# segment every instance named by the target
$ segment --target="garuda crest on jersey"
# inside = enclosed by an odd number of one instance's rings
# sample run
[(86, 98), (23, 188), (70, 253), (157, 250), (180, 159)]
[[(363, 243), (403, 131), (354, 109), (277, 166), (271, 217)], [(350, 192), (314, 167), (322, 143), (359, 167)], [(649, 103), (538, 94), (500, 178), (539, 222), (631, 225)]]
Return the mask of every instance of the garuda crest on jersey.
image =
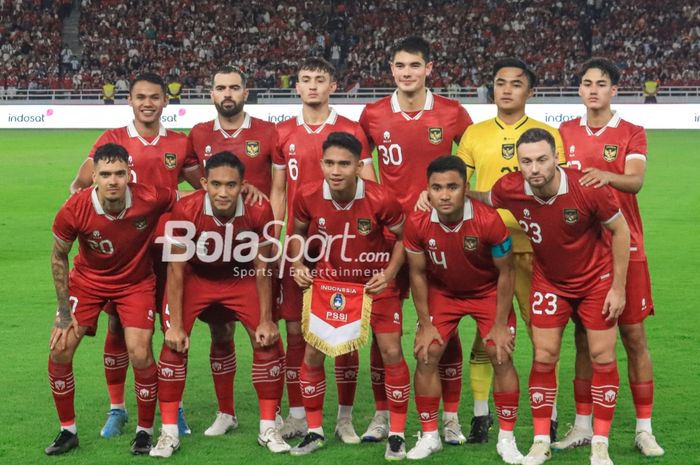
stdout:
[(563, 211), (564, 219), (565, 223), (569, 224), (573, 224), (577, 222), (579, 218), (578, 211), (577, 209), (564, 209)]
[(515, 154), (515, 144), (510, 143), (512, 144), (502, 144), (502, 157), (507, 160), (509, 160), (513, 158)]
[(429, 128), (429, 142), (432, 144), (437, 145), (441, 143), (443, 139), (443, 132), (442, 128)]
[(603, 157), (605, 161), (610, 162), (615, 161), (618, 155), (618, 145), (606, 144), (604, 147), (603, 153)]
[(260, 142), (258, 141), (252, 140), (254, 141), (246, 141), (245, 150), (246, 151), (246, 155), (252, 158), (253, 158), (257, 157), (260, 153)]
[(478, 238), (474, 236), (465, 236), (463, 239), (463, 246), (465, 251), (472, 251), (476, 250), (478, 243)]
[(368, 235), (371, 231), (371, 220), (367, 218), (358, 218), (357, 220), (357, 224), (358, 232), (362, 235)]
[(172, 170), (176, 168), (177, 164), (177, 155), (174, 153), (165, 153), (164, 156), (164, 165), (170, 170)]

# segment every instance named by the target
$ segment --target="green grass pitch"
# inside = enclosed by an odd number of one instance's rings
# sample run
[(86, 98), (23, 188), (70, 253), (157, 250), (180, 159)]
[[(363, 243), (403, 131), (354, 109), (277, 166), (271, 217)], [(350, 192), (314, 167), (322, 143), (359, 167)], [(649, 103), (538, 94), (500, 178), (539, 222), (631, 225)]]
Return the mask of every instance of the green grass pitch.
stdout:
[[(0, 330), (3, 355), (0, 359), (0, 464), (109, 464), (142, 463), (153, 459), (129, 456), (128, 448), (137, 419), (131, 372), (127, 388), (127, 405), (131, 415), (126, 435), (109, 441), (98, 437), (109, 405), (102, 368), (102, 347), (106, 320), (103, 316), (97, 338), (85, 338), (74, 362), (77, 383), (76, 406), (81, 447), (64, 457), (48, 458), (42, 452), (58, 432), (58, 424), (47, 380), (48, 339), (56, 304), (49, 264), (52, 217), (66, 198), (68, 185), (100, 131), (0, 131), (0, 161), (2, 166), (0, 236)], [(700, 281), (698, 277), (700, 198), (695, 159), (700, 141), (700, 131), (649, 131), (649, 167), (644, 188), (640, 195), (657, 315), (648, 320), (647, 331), (655, 365), (656, 393), (654, 432), (668, 453), (657, 463), (672, 464), (698, 463), (695, 455), (696, 429), (700, 426), (695, 397), (700, 390), (700, 364), (697, 352), (700, 325), (695, 306)], [(193, 435), (182, 440), (182, 449), (170, 461), (174, 463), (361, 463), (381, 463), (385, 444), (347, 446), (330, 437), (324, 450), (310, 457), (273, 456), (256, 444), (258, 409), (250, 378), (251, 351), (244, 332), (237, 332), (238, 368), (236, 379), (236, 405), (241, 428), (226, 437), (205, 438), (202, 433), (214, 418), (216, 404), (208, 363), (209, 335), (201, 323), (193, 333), (185, 405)], [(618, 344), (622, 385), (611, 438), (611, 455), (617, 464), (649, 463), (633, 447), (634, 413), (626, 376), (626, 355)], [(521, 399), (516, 434), (521, 451), (526, 452), (531, 442), (531, 419), (526, 397), (531, 350), (525, 331), (519, 331), (515, 364), (520, 375)], [(495, 451), (495, 429), (488, 445), (447, 446), (424, 463), (459, 463), (482, 464), (501, 463)], [(559, 404), (560, 434), (573, 418), (572, 382), (573, 342), (570, 327), (562, 351)], [(364, 349), (354, 417), (357, 432), (363, 432), (373, 411), (367, 353)], [(415, 316), (411, 302), (404, 307), (406, 317), (404, 347), (411, 368), (415, 364), (411, 354)], [(587, 449), (555, 454), (551, 464), (589, 463)], [(471, 396), (466, 366), (461, 417), (465, 430), (471, 416)], [(333, 433), (336, 391), (330, 385), (326, 402), (326, 433)], [(413, 446), (418, 428), (414, 404), (410, 404), (407, 428), (408, 447)], [(461, 328), (466, 359), (474, 332), (474, 323), (466, 319)], [(157, 333), (154, 342), (155, 353), (159, 352), (163, 337)]]

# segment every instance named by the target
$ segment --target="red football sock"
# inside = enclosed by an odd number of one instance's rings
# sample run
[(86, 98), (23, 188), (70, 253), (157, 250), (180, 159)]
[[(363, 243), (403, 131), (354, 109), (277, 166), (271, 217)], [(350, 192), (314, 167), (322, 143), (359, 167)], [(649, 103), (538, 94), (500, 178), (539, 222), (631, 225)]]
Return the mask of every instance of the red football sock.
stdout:
[(555, 369), (555, 364), (537, 362), (533, 360), (529, 381), (529, 385), (530, 403), (532, 411), (534, 431), (535, 436), (549, 436), (552, 410), (556, 398), (557, 384)]
[(591, 392), (593, 400), (593, 434), (597, 436), (603, 436), (608, 437), (614, 413), (619, 387), (619, 376), (616, 361), (611, 363), (603, 364), (592, 363), (593, 372), (593, 376), (591, 384)]
[(140, 369), (134, 367), (134, 376), (135, 382), (134, 386), (137, 400), (138, 416), (138, 426), (144, 428), (152, 428), (153, 426), (156, 408), (158, 381), (158, 371), (155, 362), (146, 368)]
[(308, 428), (322, 428), (323, 405), (326, 388), (325, 370), (323, 365), (314, 367), (302, 363), (300, 381), (304, 407), (306, 412)]
[(421, 396), (417, 395), (415, 397), (416, 407), (419, 414), (419, 419), (423, 433), (436, 432), (438, 427), (438, 412), (440, 400), (440, 397)]
[(403, 433), (405, 428), (406, 419), (410, 394), (410, 374), (406, 362), (403, 358), (399, 363), (385, 365), (386, 375), (386, 395), (388, 399), (390, 417), (390, 431), (394, 433)]
[(630, 386), (635, 407), (636, 413), (636, 417), (639, 419), (649, 419), (652, 417), (652, 413), (654, 394), (654, 384), (652, 380), (647, 382), (639, 383), (630, 383)]
[(283, 364), (281, 360), (284, 354), (281, 341), (279, 341), (270, 347), (260, 348), (254, 348), (253, 353), (252, 381), (256, 391), (258, 398), (261, 420), (275, 420), (284, 387), (283, 372)]
[(517, 416), (520, 391), (501, 392), (494, 392), (494, 401), (500, 430), (505, 431), (513, 431)]
[(104, 355), (103, 360), (106, 380), (111, 404), (124, 404), (125, 383), (129, 364), (129, 357), (123, 333), (114, 333), (108, 329), (106, 335), (104, 346)]
[(187, 355), (171, 350), (165, 343), (162, 348), (158, 365), (158, 385), (159, 403), (161, 414), (162, 424), (173, 425), (177, 424), (179, 403), (181, 402), (185, 386), (187, 367)]
[(338, 405), (347, 406), (352, 406), (354, 403), (359, 367), (359, 355), (357, 351), (354, 351), (335, 358), (335, 376), (338, 393)]
[(211, 343), (210, 352), (210, 363), (213, 381), (217, 398), (219, 411), (231, 415), (235, 415), (234, 394), (234, 380), (237, 366), (235, 348), (233, 340), (222, 343)]
[(461, 394), (463, 357), (461, 342), (456, 332), (448, 341), (443, 355), (439, 363), (439, 372), (442, 389), (443, 409), (445, 413), (458, 413)]
[(375, 403), (375, 411), (387, 411), (389, 407), (385, 389), (385, 372), (383, 360), (376, 339), (373, 338), (370, 354), (371, 382)]
[(50, 385), (59, 419), (61, 426), (69, 426), (75, 423), (74, 399), (75, 389), (73, 370), (72, 363), (62, 364), (54, 362), (49, 357), (48, 370)]
[(573, 380), (574, 388), (574, 395), (576, 406), (576, 414), (581, 415), (591, 415), (593, 408), (593, 400), (591, 396), (591, 382), (592, 381), (578, 378)]
[(302, 407), (303, 403), (300, 382), (300, 370), (303, 359), (306, 344), (301, 334), (288, 334), (287, 339), (287, 348), (285, 365), (287, 392), (289, 407)]

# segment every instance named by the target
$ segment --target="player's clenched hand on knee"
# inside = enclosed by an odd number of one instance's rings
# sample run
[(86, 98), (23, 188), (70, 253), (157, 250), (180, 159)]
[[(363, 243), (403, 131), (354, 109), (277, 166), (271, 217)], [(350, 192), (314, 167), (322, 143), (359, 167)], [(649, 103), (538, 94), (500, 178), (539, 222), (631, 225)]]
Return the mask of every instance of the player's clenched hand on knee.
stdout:
[(437, 341), (440, 345), (444, 345), (444, 342), (439, 332), (432, 323), (427, 323), (425, 324), (420, 324), (417, 329), (414, 345), (414, 355), (418, 361), (422, 361), (427, 364), (429, 360), (429, 348), (433, 341)]
[(177, 352), (186, 352), (189, 347), (189, 338), (187, 334), (183, 328), (172, 326), (166, 330), (164, 342), (168, 347)]
[(76, 336), (80, 336), (78, 322), (68, 311), (66, 315), (59, 311), (55, 321), (54, 327), (52, 329), (50, 340), (50, 350), (58, 349), (59, 350), (65, 350), (67, 337), (71, 329), (75, 332)]
[(495, 323), (489, 332), (483, 340), (485, 346), (490, 341), (492, 341), (496, 348), (496, 360), (499, 365), (510, 358), (514, 350), (515, 343), (513, 334), (510, 330), (507, 325)]
[(271, 345), (277, 341), (279, 337), (279, 330), (277, 326), (274, 322), (270, 321), (262, 321), (256, 329), (255, 334), (255, 339), (257, 343), (264, 347)]

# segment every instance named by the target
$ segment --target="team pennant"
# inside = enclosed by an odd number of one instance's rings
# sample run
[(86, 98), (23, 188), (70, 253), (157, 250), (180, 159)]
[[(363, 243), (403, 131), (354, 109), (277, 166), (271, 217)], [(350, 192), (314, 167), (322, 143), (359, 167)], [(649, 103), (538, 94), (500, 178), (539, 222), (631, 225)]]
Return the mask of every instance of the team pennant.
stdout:
[(314, 279), (313, 285), (303, 293), (302, 329), (305, 340), (314, 347), (329, 356), (335, 357), (361, 348), (368, 341), (372, 301), (371, 297), (364, 292), (364, 285), (360, 284)]

